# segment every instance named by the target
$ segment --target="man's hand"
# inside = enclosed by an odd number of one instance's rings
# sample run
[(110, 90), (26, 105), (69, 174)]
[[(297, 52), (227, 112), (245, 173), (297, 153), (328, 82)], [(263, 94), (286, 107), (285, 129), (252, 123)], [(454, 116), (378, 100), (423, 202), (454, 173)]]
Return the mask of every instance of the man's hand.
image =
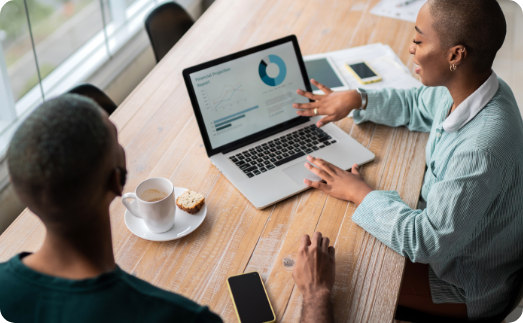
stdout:
[[(323, 179), (326, 183), (317, 182), (313, 182), (307, 179), (304, 180), (304, 183), (309, 186), (319, 189), (334, 197), (344, 200), (353, 202), (359, 205), (363, 200), (373, 189), (367, 184), (365, 182), (359, 172), (359, 168), (357, 164), (353, 165), (351, 172), (345, 171), (319, 158), (308, 156), (307, 159), (310, 162), (305, 164), (305, 167), (318, 176)], [(317, 167), (313, 167), (311, 164), (315, 165)]]
[(293, 273), (293, 277), (299, 289), (303, 295), (303, 299), (301, 323), (313, 322), (318, 323), (329, 323), (333, 322), (332, 306), (330, 300), (335, 278), (335, 248), (329, 246), (330, 240), (326, 237), (322, 237), (321, 233), (315, 232), (313, 236), (312, 241), (308, 235), (304, 235), (301, 240), (297, 258)]
[(317, 109), (318, 115), (324, 115), (327, 116), (318, 121), (317, 126), (321, 127), (331, 122), (337, 121), (347, 117), (352, 110), (360, 108), (362, 103), (361, 100), (361, 95), (355, 90), (334, 92), (329, 88), (311, 78), (311, 83), (317, 87), (325, 93), (325, 95), (316, 95), (312, 93), (301, 90), (297, 90), (297, 94), (315, 101), (316, 102), (301, 104), (293, 104), (293, 108), (301, 110), (296, 113), (301, 116), (305, 116), (310, 117), (315, 116), (314, 109)]

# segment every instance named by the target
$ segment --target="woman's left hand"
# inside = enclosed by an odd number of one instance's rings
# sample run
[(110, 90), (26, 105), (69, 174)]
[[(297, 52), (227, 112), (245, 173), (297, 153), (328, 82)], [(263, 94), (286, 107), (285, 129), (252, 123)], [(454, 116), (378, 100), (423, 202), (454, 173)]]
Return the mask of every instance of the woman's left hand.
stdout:
[[(307, 159), (309, 163), (304, 164), (309, 170), (323, 179), (327, 183), (313, 182), (307, 179), (304, 180), (304, 183), (309, 186), (319, 189), (334, 197), (344, 200), (353, 202), (359, 205), (363, 200), (373, 189), (367, 184), (365, 182), (359, 172), (359, 168), (357, 164), (353, 165), (351, 172), (344, 171), (338, 167), (327, 162), (319, 158), (308, 156)], [(313, 167), (311, 164), (315, 165), (317, 167)]]

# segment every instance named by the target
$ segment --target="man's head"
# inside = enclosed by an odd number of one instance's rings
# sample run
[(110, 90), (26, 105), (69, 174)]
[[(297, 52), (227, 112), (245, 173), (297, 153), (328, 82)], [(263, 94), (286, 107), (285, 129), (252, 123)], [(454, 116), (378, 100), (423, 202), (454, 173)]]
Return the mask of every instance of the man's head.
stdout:
[(15, 190), (24, 203), (45, 222), (82, 222), (74, 215), (82, 213), (87, 214), (108, 206), (111, 200), (117, 195), (121, 195), (125, 173), (125, 155), (122, 147), (118, 144), (116, 128), (108, 118), (107, 114), (92, 100), (76, 95), (64, 95), (58, 98), (45, 102), (30, 115), (15, 133), (7, 153), (7, 159), (11, 180)]
[(496, 0), (429, 0), (420, 10), (416, 23), (416, 32), (414, 43), (411, 47), (410, 52), (415, 55), (414, 60), (420, 67), (416, 72), (420, 74), (423, 84), (430, 86), (441, 86), (456, 74), (450, 70), (450, 66), (455, 65), (460, 72), (465, 71), (469, 74), (484, 75), (490, 73), (496, 54), (503, 44), (506, 34), (506, 23), (504, 15)]

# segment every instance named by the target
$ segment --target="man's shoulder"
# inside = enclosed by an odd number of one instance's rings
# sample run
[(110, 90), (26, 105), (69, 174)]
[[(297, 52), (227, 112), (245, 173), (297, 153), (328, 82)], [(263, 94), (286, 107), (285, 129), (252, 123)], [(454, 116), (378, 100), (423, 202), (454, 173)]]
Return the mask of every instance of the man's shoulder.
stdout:
[[(158, 288), (123, 271), (119, 267), (110, 273), (103, 274), (95, 278), (76, 281), (52, 277), (40, 274), (22, 266), (18, 255), (5, 263), (0, 264), (0, 310), (14, 321), (31, 321), (42, 310), (37, 307), (44, 305), (47, 314), (53, 314), (57, 307), (62, 314), (79, 322), (98, 321), (102, 318), (112, 317), (117, 318), (111, 322), (120, 322), (132, 320), (142, 321), (167, 322), (175, 318), (179, 322), (218, 323), (222, 320), (207, 308), (196, 303), (182, 296)], [(83, 304), (85, 308), (79, 309), (79, 304)], [(98, 310), (90, 310), (83, 312), (91, 307)]]
[(174, 311), (179, 315), (183, 313), (187, 316), (198, 316), (198, 322), (221, 322), (221, 319), (210, 311), (207, 306), (202, 306), (181, 295), (164, 290), (136, 277), (122, 271), (121, 278), (121, 282), (127, 286), (134, 295), (133, 297), (141, 298), (146, 303), (164, 312)]
[(145, 298), (157, 299), (163, 302), (168, 303), (185, 305), (187, 308), (194, 309), (201, 307), (196, 303), (180, 295), (164, 290), (153, 285), (143, 280), (123, 271), (120, 276), (122, 283), (126, 285), (130, 290)]
[(14, 258), (19, 256), (17, 255), (5, 262), (0, 262), (0, 285), (1, 285), (13, 280), (14, 272), (11, 267), (10, 262), (12, 262)]

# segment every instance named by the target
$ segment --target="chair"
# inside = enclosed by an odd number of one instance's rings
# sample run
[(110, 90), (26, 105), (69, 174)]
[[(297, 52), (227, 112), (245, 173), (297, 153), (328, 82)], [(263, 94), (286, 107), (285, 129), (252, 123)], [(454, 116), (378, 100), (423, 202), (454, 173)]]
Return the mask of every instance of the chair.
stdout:
[(148, 16), (145, 21), (145, 28), (149, 37), (157, 61), (158, 63), (191, 27), (194, 23), (192, 19), (186, 11), (179, 5), (173, 2), (167, 2), (155, 8)]
[(104, 92), (92, 84), (85, 83), (77, 86), (69, 90), (67, 93), (76, 94), (90, 98), (100, 105), (109, 115), (113, 113), (116, 110), (117, 106)]
[[(402, 306), (398, 306), (396, 312), (395, 319), (400, 321), (404, 321), (414, 323), (439, 323), (443, 322), (448, 323), (465, 323), (470, 322), (466, 319), (460, 319), (444, 317), (428, 314), (421, 312), (408, 308)], [(479, 323), (498, 323), (503, 322), (508, 315), (519, 305), (523, 298), (523, 279), (520, 280), (520, 286), (519, 291), (517, 295), (514, 299), (510, 306), (505, 309), (502, 313), (497, 315), (494, 317), (482, 320), (476, 321), (474, 322)], [(519, 277), (523, 278), (523, 276), (520, 272)]]

